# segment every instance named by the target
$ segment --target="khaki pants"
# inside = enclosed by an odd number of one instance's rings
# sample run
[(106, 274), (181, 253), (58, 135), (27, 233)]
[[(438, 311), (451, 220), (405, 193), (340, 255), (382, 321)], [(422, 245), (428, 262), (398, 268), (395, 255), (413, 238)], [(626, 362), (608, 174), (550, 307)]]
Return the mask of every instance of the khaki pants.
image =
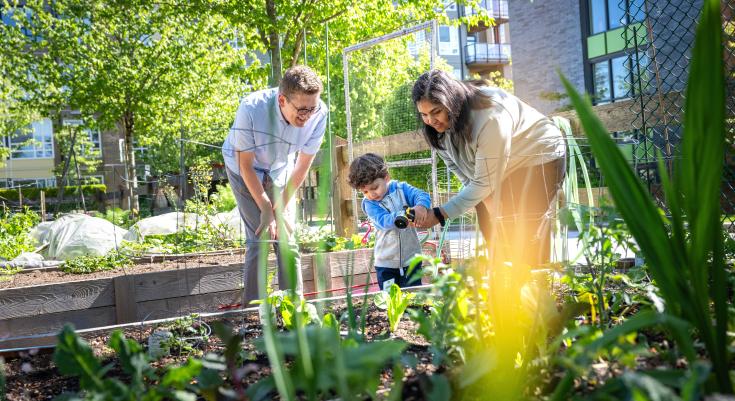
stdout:
[[(258, 288), (260, 267), (259, 263), (262, 244), (255, 233), (260, 223), (260, 210), (240, 175), (226, 168), (228, 179), (236, 200), (241, 217), (245, 225), (246, 251), (243, 269), (244, 291), (243, 306), (247, 307), (251, 301), (259, 298)], [(268, 243), (263, 249), (267, 252), (271, 244), (277, 256), (277, 268), (279, 288), (283, 289), (294, 288), (299, 293), (303, 292), (300, 257), (297, 244), (291, 234), (285, 242)], [(265, 174), (262, 184), (266, 192), (271, 199), (276, 199), (276, 196), (280, 196), (281, 188), (274, 185), (269, 176)], [(295, 260), (295, 284), (289, 279), (288, 264), (289, 259)], [(290, 224), (294, 227), (293, 214), (285, 213), (284, 219), (288, 219)]]
[[(493, 252), (493, 259), (499, 261), (510, 261), (515, 265), (519, 264), (535, 268), (550, 261), (550, 240), (551, 226), (554, 216), (554, 201), (564, 176), (565, 163), (563, 158), (540, 165), (522, 169), (514, 172), (503, 180), (499, 189), (500, 200), (491, 195), (476, 206), (479, 226), (487, 245)], [(498, 216), (492, 216), (495, 201), (499, 201)], [(493, 231), (493, 224), (497, 224), (497, 230)]]

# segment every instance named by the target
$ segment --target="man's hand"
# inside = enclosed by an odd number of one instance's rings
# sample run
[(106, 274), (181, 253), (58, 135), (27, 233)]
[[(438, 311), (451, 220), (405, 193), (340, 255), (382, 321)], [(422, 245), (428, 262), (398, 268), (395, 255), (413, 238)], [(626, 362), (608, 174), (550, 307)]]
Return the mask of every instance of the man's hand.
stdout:
[(424, 225), (428, 211), (425, 207), (421, 205), (418, 205), (413, 208), (415, 216), (414, 223), (417, 227), (420, 227)]
[(262, 208), (260, 215), (260, 224), (255, 232), (256, 236), (260, 236), (261, 232), (264, 230), (269, 230), (271, 239), (277, 239), (277, 229), (274, 212), (271, 206)]

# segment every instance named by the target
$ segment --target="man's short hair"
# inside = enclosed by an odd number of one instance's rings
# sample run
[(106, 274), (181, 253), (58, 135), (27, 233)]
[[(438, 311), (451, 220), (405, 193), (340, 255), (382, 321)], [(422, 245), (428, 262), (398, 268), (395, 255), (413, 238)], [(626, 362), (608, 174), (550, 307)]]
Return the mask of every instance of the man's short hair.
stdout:
[(301, 65), (297, 65), (286, 70), (279, 84), (279, 93), (287, 97), (299, 93), (310, 95), (319, 94), (323, 91), (323, 86), (321, 81), (317, 74), (309, 67)]
[(355, 189), (359, 189), (370, 184), (377, 179), (381, 178), (385, 179), (388, 175), (388, 168), (383, 158), (376, 154), (372, 153), (367, 153), (353, 160), (350, 166), (350, 170), (348, 180), (349, 185)]

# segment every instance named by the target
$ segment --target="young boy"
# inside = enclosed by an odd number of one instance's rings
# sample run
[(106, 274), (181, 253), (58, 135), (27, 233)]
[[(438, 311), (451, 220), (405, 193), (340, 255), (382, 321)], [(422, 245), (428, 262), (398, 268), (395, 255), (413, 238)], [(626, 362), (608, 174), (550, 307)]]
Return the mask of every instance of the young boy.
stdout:
[(379, 287), (385, 291), (394, 283), (401, 287), (421, 285), (421, 263), (408, 274), (409, 261), (417, 254), (421, 254), (421, 247), (416, 230), (412, 225), (401, 230), (394, 224), (396, 217), (404, 214), (404, 206), (412, 207), (417, 221), (422, 221), (431, 205), (430, 195), (404, 182), (391, 181), (384, 158), (372, 153), (367, 153), (355, 159), (350, 166), (348, 181), (351, 186), (362, 193), (365, 198), (362, 202), (362, 208), (372, 223), (377, 229), (374, 257)]

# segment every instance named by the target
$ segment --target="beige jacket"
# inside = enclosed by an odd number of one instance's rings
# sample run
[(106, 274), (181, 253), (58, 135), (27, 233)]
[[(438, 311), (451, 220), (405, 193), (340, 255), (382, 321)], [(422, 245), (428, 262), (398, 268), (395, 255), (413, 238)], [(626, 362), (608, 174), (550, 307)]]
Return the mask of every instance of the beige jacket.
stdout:
[(562, 134), (550, 119), (516, 97), (498, 88), (486, 87), (481, 90), (491, 98), (493, 105), (488, 108), (471, 111), (472, 141), (459, 150), (452, 145), (450, 138), (451, 133), (443, 137), (444, 150), (437, 150), (438, 154), (464, 185), (463, 189), (443, 206), (449, 218), (457, 217), (492, 194), (505, 177), (519, 169), (542, 164), (565, 156), (566, 148)]

